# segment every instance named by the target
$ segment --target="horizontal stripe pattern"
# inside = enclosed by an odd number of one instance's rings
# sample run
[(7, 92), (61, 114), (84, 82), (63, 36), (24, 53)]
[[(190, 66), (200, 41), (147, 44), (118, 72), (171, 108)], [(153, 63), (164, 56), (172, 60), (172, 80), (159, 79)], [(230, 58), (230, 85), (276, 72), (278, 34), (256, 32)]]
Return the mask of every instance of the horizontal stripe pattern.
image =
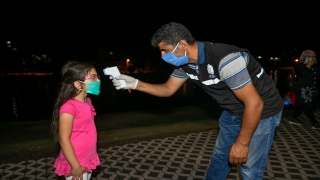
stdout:
[(246, 67), (248, 62), (248, 56), (246, 52), (236, 52), (228, 55), (222, 59), (219, 65), (219, 70), (220, 80), (226, 83), (231, 90), (234, 90), (239, 89), (245, 86), (252, 81)]

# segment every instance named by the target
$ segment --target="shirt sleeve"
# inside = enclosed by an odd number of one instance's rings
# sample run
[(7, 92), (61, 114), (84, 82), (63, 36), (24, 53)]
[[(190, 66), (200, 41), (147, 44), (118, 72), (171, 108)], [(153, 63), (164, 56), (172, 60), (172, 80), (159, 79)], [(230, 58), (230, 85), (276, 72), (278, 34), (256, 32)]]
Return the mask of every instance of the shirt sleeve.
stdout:
[(75, 116), (75, 112), (76, 110), (75, 105), (74, 105), (68, 101), (66, 103), (61, 106), (60, 110), (60, 114), (65, 113), (71, 114), (71, 115)]
[(251, 82), (251, 80), (248, 70), (247, 72), (248, 57), (246, 52), (236, 52), (228, 55), (221, 60), (219, 66), (219, 70), (220, 80), (226, 83), (231, 90), (241, 89), (243, 87), (247, 85), (247, 84)]
[(189, 77), (185, 72), (184, 70), (180, 68), (176, 68), (176, 70), (175, 68), (171, 75), (173, 77), (177, 78), (188, 79)]

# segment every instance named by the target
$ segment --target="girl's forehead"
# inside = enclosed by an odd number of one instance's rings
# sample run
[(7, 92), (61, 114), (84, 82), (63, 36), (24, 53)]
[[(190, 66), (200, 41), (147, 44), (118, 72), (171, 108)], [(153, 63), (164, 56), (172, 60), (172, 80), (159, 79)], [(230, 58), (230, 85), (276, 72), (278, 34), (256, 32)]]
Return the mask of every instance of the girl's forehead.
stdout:
[(97, 74), (96, 70), (97, 69), (93, 68), (89, 71), (88, 75), (95, 74)]

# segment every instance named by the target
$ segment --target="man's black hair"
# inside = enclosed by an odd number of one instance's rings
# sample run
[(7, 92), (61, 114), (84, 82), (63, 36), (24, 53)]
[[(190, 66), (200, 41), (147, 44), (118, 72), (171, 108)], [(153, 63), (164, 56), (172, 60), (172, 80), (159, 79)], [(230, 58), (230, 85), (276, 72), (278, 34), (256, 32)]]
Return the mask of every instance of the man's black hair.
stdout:
[(173, 46), (176, 46), (179, 41), (182, 40), (186, 40), (186, 42), (190, 45), (194, 43), (196, 41), (195, 40), (189, 31), (186, 27), (179, 23), (174, 22), (170, 22), (170, 23), (164, 25), (160, 28), (157, 31), (153, 36), (151, 40), (151, 44), (153, 47), (157, 47), (158, 44), (163, 41), (167, 44), (169, 44)]

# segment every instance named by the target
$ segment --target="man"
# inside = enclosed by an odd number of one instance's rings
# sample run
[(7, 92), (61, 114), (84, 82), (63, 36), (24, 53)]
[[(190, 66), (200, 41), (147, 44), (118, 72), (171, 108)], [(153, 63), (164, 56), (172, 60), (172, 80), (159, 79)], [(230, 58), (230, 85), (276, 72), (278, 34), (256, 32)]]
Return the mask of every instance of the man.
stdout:
[(316, 104), (317, 95), (316, 97), (317, 86), (319, 78), (319, 70), (315, 64), (317, 63), (316, 59), (316, 55), (314, 51), (310, 50), (304, 50), (299, 58), (299, 63), (295, 67), (295, 71), (300, 79), (297, 86), (296, 93), (296, 105), (293, 113), (289, 123), (297, 125), (302, 125), (302, 123), (297, 119), (300, 114), (304, 111), (306, 116), (310, 120), (312, 124), (311, 129), (320, 129), (320, 126), (315, 117), (314, 112), (316, 108)]
[(208, 170), (206, 179), (215, 179), (219, 180), (224, 179), (228, 176), (232, 164), (241, 164), (240, 169), (243, 179), (262, 179), (268, 158), (268, 154), (272, 145), (275, 129), (279, 124), (281, 119), (283, 104), (282, 98), (279, 93), (272, 80), (264, 71), (259, 64), (250, 54), (246, 49), (241, 49), (234, 46), (223, 44), (215, 44), (208, 42), (199, 42), (194, 39), (188, 29), (179, 23), (171, 22), (161, 27), (153, 36), (151, 42), (152, 46), (159, 48), (163, 60), (177, 67), (176, 68), (166, 82), (162, 84), (151, 84), (140, 81), (132, 77), (125, 75), (121, 75), (114, 78), (113, 83), (116, 89), (120, 89), (120, 79), (126, 82), (126, 89), (135, 89), (155, 96), (164, 97), (168, 97), (174, 94), (187, 79), (191, 78), (196, 84), (202, 88), (215, 99), (220, 106), (225, 109), (222, 113), (219, 119), (220, 131), (216, 141)]

